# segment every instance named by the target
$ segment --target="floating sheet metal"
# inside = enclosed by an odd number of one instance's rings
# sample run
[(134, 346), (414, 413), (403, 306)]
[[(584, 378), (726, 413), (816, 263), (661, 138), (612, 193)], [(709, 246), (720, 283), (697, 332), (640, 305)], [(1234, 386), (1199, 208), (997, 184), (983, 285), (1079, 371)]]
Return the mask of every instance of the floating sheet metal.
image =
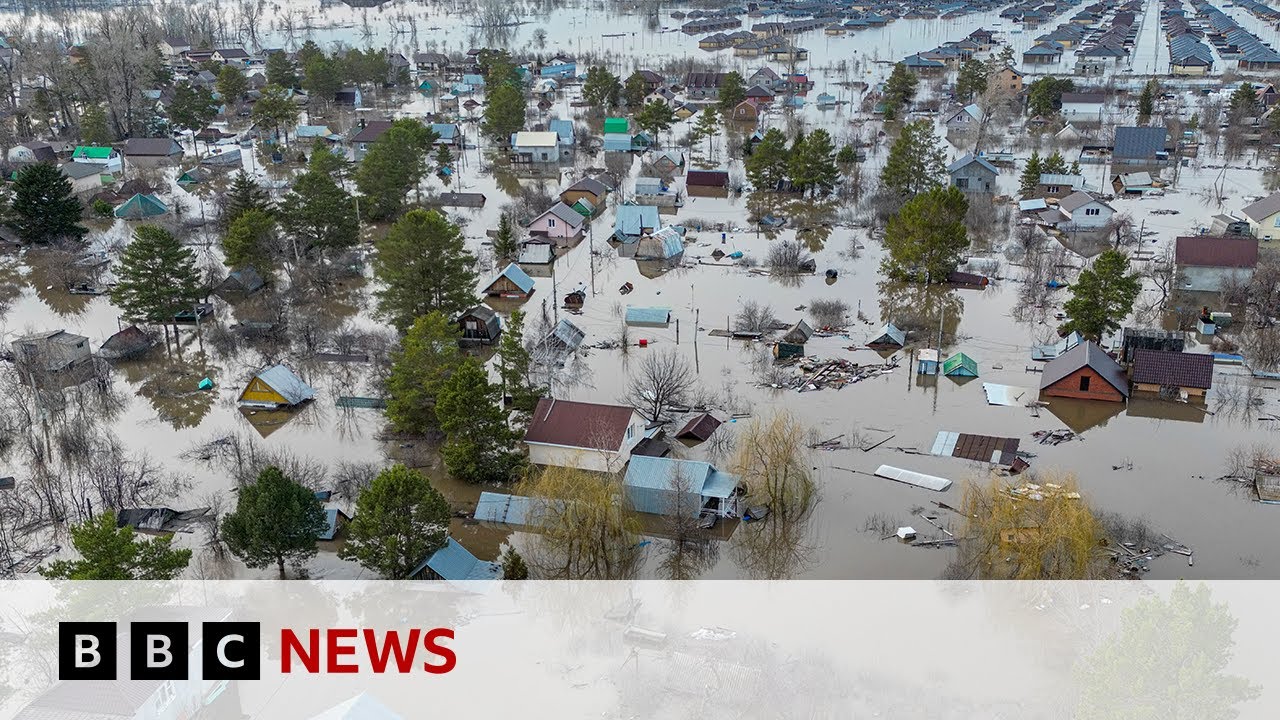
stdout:
[(882, 465), (873, 473), (877, 476), (910, 485), (939, 492), (945, 491), (951, 487), (952, 481), (948, 479), (924, 474), (887, 465)]
[(983, 388), (989, 405), (1008, 406), (1021, 406), (1034, 399), (1036, 395), (1031, 389), (991, 383), (983, 383)]

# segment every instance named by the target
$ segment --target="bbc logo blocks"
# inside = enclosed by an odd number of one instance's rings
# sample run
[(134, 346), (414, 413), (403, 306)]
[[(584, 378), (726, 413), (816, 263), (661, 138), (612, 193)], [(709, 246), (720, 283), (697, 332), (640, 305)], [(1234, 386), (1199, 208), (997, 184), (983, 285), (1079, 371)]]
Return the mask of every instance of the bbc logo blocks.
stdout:
[[(193, 652), (189, 624), (184, 622), (129, 622), (127, 636), (121, 636), (114, 622), (59, 622), (58, 658), (59, 680), (119, 680), (118, 663), (121, 642), (127, 643), (129, 665), (128, 680), (188, 680), (191, 676), (191, 656)], [(207, 680), (259, 680), (261, 675), (261, 638), (259, 622), (207, 622), (202, 624), (199, 645), (201, 676)]]

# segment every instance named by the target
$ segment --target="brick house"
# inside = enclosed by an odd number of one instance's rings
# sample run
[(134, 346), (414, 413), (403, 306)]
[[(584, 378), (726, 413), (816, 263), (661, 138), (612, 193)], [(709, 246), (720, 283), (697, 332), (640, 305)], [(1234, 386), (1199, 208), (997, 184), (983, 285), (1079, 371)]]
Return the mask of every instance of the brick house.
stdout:
[(1051, 361), (1044, 368), (1041, 384), (1041, 394), (1046, 396), (1117, 402), (1124, 402), (1130, 395), (1129, 382), (1123, 369), (1096, 343), (1087, 341), (1077, 345)]

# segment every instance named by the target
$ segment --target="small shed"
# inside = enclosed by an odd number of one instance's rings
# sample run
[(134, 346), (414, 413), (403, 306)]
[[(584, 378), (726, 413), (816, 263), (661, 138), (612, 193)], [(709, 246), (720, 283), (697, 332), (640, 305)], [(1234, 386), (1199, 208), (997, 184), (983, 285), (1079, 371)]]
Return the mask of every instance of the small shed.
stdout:
[(674, 436), (678, 439), (706, 442), (722, 423), (710, 413), (700, 413), (689, 420)]
[(519, 299), (526, 299), (535, 291), (535, 282), (528, 274), (515, 263), (509, 263), (485, 288), (483, 292), (486, 296)]
[(458, 342), (462, 345), (489, 345), (497, 342), (501, 333), (501, 325), (500, 318), (494, 310), (484, 305), (477, 305), (461, 313), (458, 319), (461, 334)]
[(167, 206), (153, 195), (140, 193), (134, 195), (115, 209), (114, 214), (116, 218), (133, 219), (143, 219), (166, 214), (168, 210)]
[(15, 361), (32, 364), (29, 366), (51, 373), (59, 373), (73, 368), (92, 359), (87, 337), (59, 330), (19, 337), (12, 341), (10, 345)]
[(438, 579), (450, 581), (485, 580), (502, 579), (502, 568), (498, 563), (480, 560), (450, 536), (444, 546), (437, 550), (410, 573), (410, 579)]
[(671, 312), (669, 308), (661, 307), (639, 307), (627, 306), (625, 316), (625, 323), (630, 326), (651, 327), (667, 327), (670, 322)]
[(697, 517), (705, 510), (722, 517), (737, 517), (744, 494), (741, 489), (742, 484), (738, 477), (720, 471), (706, 462), (647, 456), (633, 456), (629, 462), (623, 483), (626, 497), (630, 505), (639, 512), (661, 515), (683, 515)]
[(867, 343), (867, 347), (878, 350), (893, 349), (901, 349), (905, 344), (906, 338), (904, 332), (891, 323), (886, 323), (872, 340)]
[(683, 228), (676, 226), (666, 226), (651, 234), (642, 236), (639, 241), (635, 255), (636, 259), (671, 260), (679, 257), (684, 253)]
[(274, 365), (259, 372), (250, 381), (240, 395), (238, 401), (242, 407), (255, 407), (274, 408), (295, 406), (314, 399), (316, 391), (284, 365)]
[(265, 281), (253, 267), (249, 266), (231, 271), (226, 279), (213, 290), (214, 294), (224, 298), (233, 297), (246, 297), (262, 289), (265, 285)]
[(978, 377), (978, 367), (976, 362), (964, 353), (957, 353), (947, 358), (942, 367), (942, 371), (944, 375), (951, 377)]
[(917, 351), (917, 373), (923, 375), (937, 375), (940, 367), (940, 352), (935, 349), (928, 348)]
[(1122, 368), (1099, 346), (1091, 341), (1085, 341), (1068, 350), (1048, 363), (1044, 369), (1041, 382), (1041, 393), (1048, 396), (1117, 402), (1122, 402), (1129, 397), (1129, 381)]
[(154, 339), (135, 325), (131, 325), (110, 336), (103, 344), (99, 351), (99, 356), (105, 359), (122, 359), (136, 356), (147, 351), (154, 343)]
[(350, 517), (340, 510), (336, 508), (327, 508), (324, 510), (325, 516), (326, 526), (317, 536), (317, 540), (330, 542), (336, 540), (350, 521)]
[(806, 343), (813, 336), (814, 330), (802, 319), (793, 324), (775, 346), (773, 350), (775, 359), (783, 360), (804, 355)]
[(522, 265), (547, 265), (552, 263), (555, 258), (554, 247), (548, 243), (528, 242), (522, 246), (517, 262)]

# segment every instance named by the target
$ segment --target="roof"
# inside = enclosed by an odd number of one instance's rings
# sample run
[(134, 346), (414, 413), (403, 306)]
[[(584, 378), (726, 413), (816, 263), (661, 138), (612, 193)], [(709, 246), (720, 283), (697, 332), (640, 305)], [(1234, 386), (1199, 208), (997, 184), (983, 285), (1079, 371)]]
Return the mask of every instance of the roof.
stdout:
[(633, 325), (666, 326), (670, 321), (671, 309), (663, 307), (637, 307), (627, 306), (625, 314), (625, 324)]
[(600, 197), (608, 193), (608, 189), (604, 184), (592, 177), (587, 177), (579, 180), (567, 188), (562, 192), (578, 191), (587, 192)]
[(578, 227), (582, 225), (585, 220), (585, 218), (568, 205), (562, 202), (558, 202), (539, 216), (539, 219), (543, 216), (550, 214), (574, 227)]
[(1061, 102), (1064, 104), (1103, 104), (1105, 101), (1105, 95), (1101, 93), (1068, 92), (1061, 95)]
[(445, 545), (435, 552), (424, 564), (445, 580), (455, 581), (468, 580), (485, 580), (502, 579), (502, 567), (494, 562), (481, 561), (451, 537), (447, 537)]
[(72, 179), (81, 179), (92, 176), (97, 176), (103, 174), (103, 166), (89, 163), (71, 162), (60, 166), (63, 174)]
[(1270, 195), (1243, 208), (1242, 213), (1249, 219), (1260, 224), (1273, 215), (1280, 212), (1280, 192), (1275, 192)]
[(442, 207), (481, 207), (485, 205), (486, 197), (483, 193), (466, 193), (444, 192), (438, 196), (437, 201)]
[(619, 133), (629, 133), (629, 125), (626, 118), (618, 117), (610, 117), (605, 119), (603, 127), (604, 134)]
[(114, 151), (111, 147), (85, 146), (77, 146), (74, 151), (73, 158), (80, 158), (104, 160), (108, 159), (113, 155)]
[(617, 451), (621, 446), (635, 410), (630, 407), (543, 398), (539, 400), (530, 420), (524, 439), (526, 443), (546, 444), (567, 447)]
[(521, 250), (517, 262), (521, 264), (548, 264), (552, 262), (554, 258), (554, 250), (553, 246), (547, 243), (539, 243), (531, 242), (525, 244)]
[(517, 147), (554, 147), (558, 145), (559, 141), (559, 136), (556, 132), (542, 131), (521, 131), (514, 134), (513, 145)]
[(631, 237), (638, 238), (644, 228), (657, 229), (661, 222), (657, 206), (647, 205), (618, 205), (615, 210), (615, 233)]
[(183, 151), (181, 146), (171, 138), (130, 138), (125, 142), (124, 152), (125, 156), (142, 156), (165, 157), (172, 155), (181, 155)]
[(531, 292), (534, 288), (535, 282), (528, 274), (515, 263), (509, 263), (503, 270), (490, 281), (486, 287), (490, 287), (500, 279), (504, 277), (516, 285), (518, 289), (525, 293)]
[(135, 325), (130, 325), (109, 337), (99, 349), (113, 355), (130, 354), (147, 349), (152, 345), (152, 338)]
[(675, 438), (694, 439), (706, 442), (722, 423), (710, 413), (701, 413), (692, 418), (676, 433)]
[(473, 516), (474, 520), (517, 525), (527, 525), (531, 516), (532, 502), (531, 498), (501, 493), (482, 492), (476, 506)]
[(1258, 261), (1258, 242), (1253, 238), (1201, 236), (1186, 236), (1175, 239), (1175, 260), (1178, 265), (1198, 267), (1254, 268)]
[(713, 72), (688, 72), (685, 78), (685, 85), (689, 88), (718, 88), (722, 83), (725, 73)]
[(153, 195), (139, 193), (134, 195), (115, 209), (114, 214), (116, 218), (141, 218), (157, 216), (168, 212), (167, 206)]
[(1085, 367), (1089, 367), (1124, 396), (1129, 396), (1129, 383), (1124, 371), (1102, 348), (1092, 341), (1087, 341), (1078, 344), (1048, 362), (1043, 371), (1040, 388), (1045, 390)]
[(727, 498), (738, 485), (738, 477), (719, 471), (708, 462), (649, 456), (633, 456), (628, 465), (623, 484), (629, 487), (656, 490), (674, 490), (678, 477), (688, 481), (688, 491), (704, 497)]
[(666, 260), (680, 255), (684, 252), (683, 235), (683, 228), (676, 226), (669, 226), (658, 229), (655, 233), (640, 237), (636, 255), (637, 259), (653, 258)]
[(1097, 203), (1110, 208), (1106, 203), (1098, 199), (1091, 194), (1083, 191), (1076, 191), (1059, 201), (1059, 209), (1068, 213), (1074, 212), (1076, 210), (1092, 203)]
[(978, 372), (977, 362), (963, 353), (956, 353), (945, 360), (942, 366), (943, 375), (949, 375), (960, 370), (965, 370), (976, 376)]
[(887, 341), (902, 347), (905, 343), (905, 333), (891, 323), (887, 323), (881, 328), (876, 336), (871, 342), (871, 344), (879, 344)]
[(435, 132), (441, 140), (453, 140), (459, 134), (460, 130), (459, 125), (451, 123), (434, 123), (429, 126), (431, 130)]
[(805, 344), (813, 335), (814, 331), (805, 320), (801, 319), (788, 329), (780, 341), (792, 344)]
[(1115, 130), (1115, 137), (1112, 157), (1124, 159), (1145, 159), (1152, 160), (1156, 158), (1158, 154), (1165, 151), (1167, 142), (1167, 130), (1163, 127), (1120, 127)]
[(981, 157), (976, 156), (970, 153), (965, 155), (951, 164), (947, 169), (948, 173), (954, 173), (970, 165), (975, 163), (992, 174), (999, 175), (999, 170), (987, 160)]
[(1015, 459), (1020, 442), (1017, 438), (1010, 438), (945, 431), (940, 431), (936, 437), (930, 454), (1003, 465), (1011, 465)]
[(1211, 354), (1148, 350), (1139, 348), (1135, 353), (1133, 364), (1133, 382), (1171, 387), (1209, 389), (1212, 385), (1214, 361)]
[(257, 373), (255, 377), (265, 383), (282, 396), (291, 404), (296, 404), (315, 398), (315, 390), (284, 365), (274, 365)]
[(350, 142), (355, 143), (373, 143), (391, 128), (393, 121), (377, 120), (373, 120), (366, 123), (355, 135), (350, 138)]
[(1141, 172), (1127, 173), (1123, 173), (1117, 176), (1124, 187), (1145, 187), (1153, 184), (1153, 178), (1149, 172), (1143, 171)]
[(548, 343), (553, 340), (561, 344), (571, 352), (580, 346), (585, 337), (585, 332), (567, 318), (561, 318), (551, 332), (544, 339), (544, 343)]
[(225, 58), (245, 58), (250, 56), (248, 54), (243, 48), (221, 48), (213, 51)]
[(1065, 186), (1070, 187), (1077, 190), (1084, 187), (1085, 183), (1083, 176), (1079, 175), (1046, 173), (1042, 173), (1039, 177), (1038, 184), (1042, 185)]
[(335, 539), (339, 530), (339, 517), (346, 518), (345, 514), (336, 508), (324, 508), (326, 527), (317, 535), (317, 539), (324, 541), (331, 541)]
[(396, 714), (368, 693), (362, 693), (317, 715), (312, 716), (309, 720), (402, 720), (402, 716)]
[(687, 173), (686, 182), (687, 186), (717, 187), (727, 187), (729, 179), (728, 171), (705, 171), (691, 170)]

